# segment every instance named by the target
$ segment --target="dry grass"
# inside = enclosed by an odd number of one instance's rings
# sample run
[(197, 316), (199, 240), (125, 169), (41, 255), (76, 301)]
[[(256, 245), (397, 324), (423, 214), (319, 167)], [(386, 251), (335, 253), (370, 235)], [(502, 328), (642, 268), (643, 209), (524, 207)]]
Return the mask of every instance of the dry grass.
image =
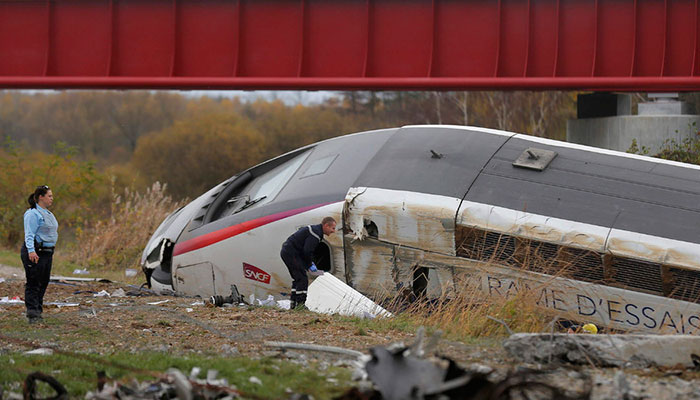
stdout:
[[(446, 294), (436, 299), (414, 299), (407, 301), (405, 297), (395, 298), (388, 302), (387, 308), (395, 313), (397, 318), (411, 327), (424, 326), (432, 331), (442, 330), (444, 337), (456, 340), (468, 341), (474, 338), (503, 337), (513, 332), (542, 332), (547, 330), (553, 318), (537, 304), (539, 289), (522, 289), (508, 296), (487, 296), (474, 280), (459, 285), (455, 293)], [(393, 325), (397, 321), (384, 320)]]
[(156, 182), (142, 194), (138, 192), (125, 189), (123, 196), (113, 191), (110, 215), (107, 219), (98, 221), (91, 227), (77, 231), (77, 246), (71, 250), (68, 259), (72, 262), (85, 267), (100, 270), (115, 270), (119, 271), (137, 266), (144, 247), (150, 237), (167, 215), (181, 206), (184, 202), (175, 202), (166, 193), (166, 186)]

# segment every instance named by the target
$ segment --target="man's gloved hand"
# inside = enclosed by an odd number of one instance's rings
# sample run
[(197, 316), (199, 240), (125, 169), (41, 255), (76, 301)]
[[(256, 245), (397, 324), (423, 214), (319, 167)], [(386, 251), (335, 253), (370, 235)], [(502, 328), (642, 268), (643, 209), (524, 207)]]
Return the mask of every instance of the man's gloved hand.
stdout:
[(309, 267), (309, 271), (313, 272), (317, 272), (318, 270), (315, 264), (315, 263), (312, 262), (311, 266)]

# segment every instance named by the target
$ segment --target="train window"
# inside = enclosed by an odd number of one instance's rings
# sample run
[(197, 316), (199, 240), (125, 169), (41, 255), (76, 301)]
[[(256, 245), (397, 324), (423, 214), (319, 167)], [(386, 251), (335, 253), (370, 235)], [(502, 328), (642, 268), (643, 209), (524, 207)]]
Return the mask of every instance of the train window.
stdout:
[(318, 175), (325, 173), (336, 158), (337, 158), (338, 154), (327, 156), (314, 161), (299, 178), (300, 179), (311, 176)]
[(244, 192), (229, 200), (232, 205), (232, 213), (236, 213), (259, 204), (264, 204), (272, 201), (303, 163), (308, 156), (308, 152), (297, 156), (265, 173), (259, 176), (252, 181)]

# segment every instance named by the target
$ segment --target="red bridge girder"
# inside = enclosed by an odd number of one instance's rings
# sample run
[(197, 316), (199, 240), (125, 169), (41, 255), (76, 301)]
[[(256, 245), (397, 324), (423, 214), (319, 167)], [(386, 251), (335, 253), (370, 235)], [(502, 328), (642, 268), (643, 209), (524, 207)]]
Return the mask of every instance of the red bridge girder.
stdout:
[(698, 0), (254, 0), (0, 0), (0, 88), (151, 88), (206, 89), (562, 89), (652, 91), (700, 91)]

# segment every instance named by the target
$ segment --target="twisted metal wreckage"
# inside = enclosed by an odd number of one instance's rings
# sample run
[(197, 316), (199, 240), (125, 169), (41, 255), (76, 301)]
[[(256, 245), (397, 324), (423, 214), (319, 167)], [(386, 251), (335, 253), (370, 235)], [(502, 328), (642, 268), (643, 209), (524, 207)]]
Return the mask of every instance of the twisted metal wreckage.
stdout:
[(484, 128), (442, 126), (411, 126), (358, 133), (330, 139), (289, 152), (233, 176), (167, 217), (151, 238), (142, 255), (142, 265), (153, 288), (200, 296), (227, 295), (233, 283), (244, 296), (285, 298), (292, 281), (278, 254), (282, 241), (297, 228), (330, 215), (342, 222), (343, 233), (324, 238), (315, 255), (317, 265), (365, 295), (393, 295), (406, 291), (430, 297), (453, 296), (469, 282), (478, 286), (483, 296), (508, 296), (528, 288), (538, 294), (538, 305), (564, 318), (590, 321), (609, 328), (656, 333), (697, 334), (700, 330), (700, 173), (696, 166)]

